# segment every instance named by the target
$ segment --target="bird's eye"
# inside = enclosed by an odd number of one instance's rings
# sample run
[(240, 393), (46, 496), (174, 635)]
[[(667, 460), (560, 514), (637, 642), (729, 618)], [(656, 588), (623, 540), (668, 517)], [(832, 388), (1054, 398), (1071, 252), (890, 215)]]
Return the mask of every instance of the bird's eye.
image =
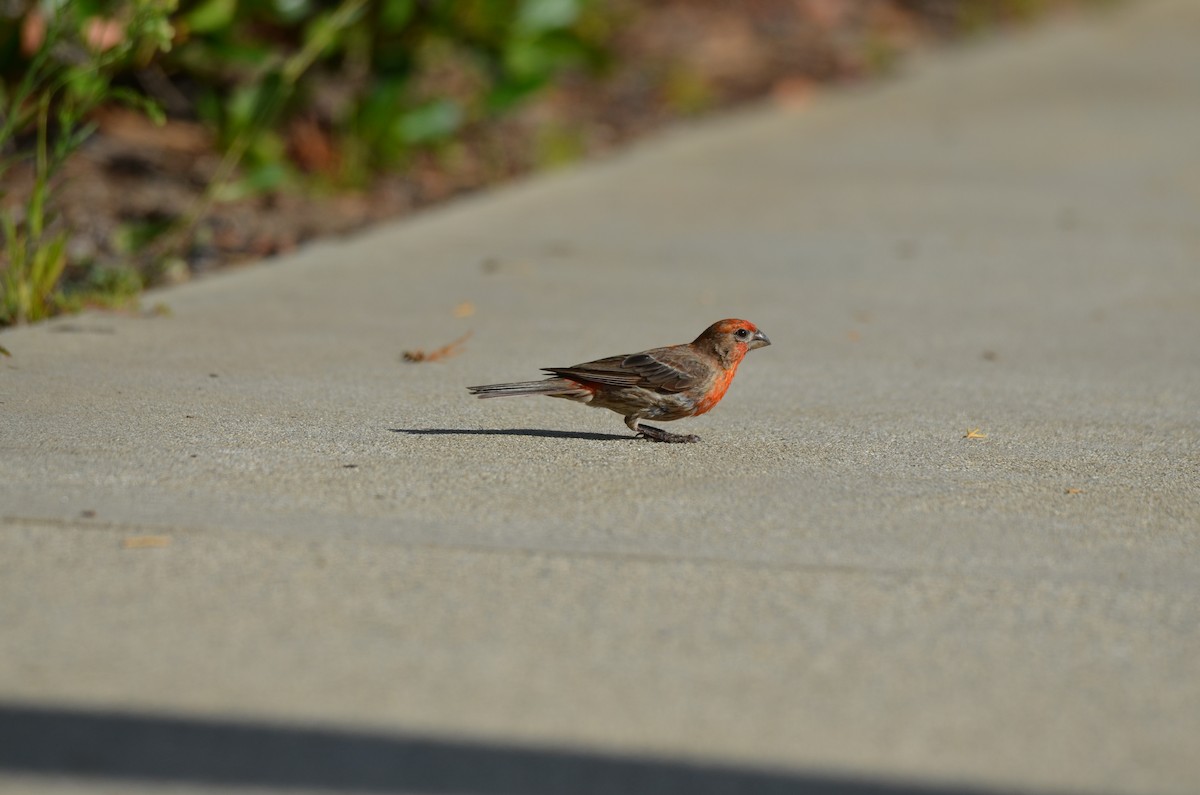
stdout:
[(735, 337), (740, 340), (745, 340), (750, 336), (750, 332), (744, 328), (739, 328), (735, 333)]

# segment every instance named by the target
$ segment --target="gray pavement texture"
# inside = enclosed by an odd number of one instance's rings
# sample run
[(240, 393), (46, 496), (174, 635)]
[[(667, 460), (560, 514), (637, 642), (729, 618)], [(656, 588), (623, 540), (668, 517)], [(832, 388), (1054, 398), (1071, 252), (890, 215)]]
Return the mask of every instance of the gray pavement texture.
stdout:
[[(0, 361), (0, 787), (12, 792), (308, 791), (481, 793), (982, 792), (1192, 793), (1200, 791), (1200, 2), (1150, 0), (921, 59), (889, 83), (827, 94), (801, 110), (763, 109), (683, 128), (611, 159), (472, 198), (404, 223), (154, 295), (174, 312), (156, 319), (90, 313), (0, 335), (13, 357)], [(539, 368), (683, 341), (725, 316), (750, 317), (775, 343), (749, 355), (727, 399), (709, 416), (668, 426), (703, 437), (699, 445), (659, 445), (631, 439), (617, 415), (548, 399), (477, 402), (465, 385), (537, 377)], [(436, 363), (402, 364), (401, 350), (441, 345), (473, 328), (462, 355)], [(470, 300), (477, 314), (459, 319), (452, 308)]]

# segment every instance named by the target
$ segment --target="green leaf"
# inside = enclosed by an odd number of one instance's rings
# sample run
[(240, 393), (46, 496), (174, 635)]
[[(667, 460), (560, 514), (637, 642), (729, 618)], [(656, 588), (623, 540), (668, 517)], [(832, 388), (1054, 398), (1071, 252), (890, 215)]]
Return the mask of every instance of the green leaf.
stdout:
[(395, 31), (401, 29), (411, 18), (416, 7), (414, 0), (384, 0), (379, 11), (379, 24), (385, 31)]
[(159, 126), (165, 124), (166, 118), (165, 113), (160, 105), (154, 100), (124, 87), (117, 86), (112, 88), (110, 92), (112, 99), (138, 110), (145, 114), (155, 124)]
[(345, 48), (346, 42), (345, 33), (362, 15), (366, 0), (344, 0), (338, 7), (316, 17), (305, 27), (302, 48), (285, 59), (281, 71), (284, 81), (290, 85), (296, 84), (317, 59), (337, 48)]
[(506, 112), (520, 103), (544, 85), (543, 81), (534, 80), (508, 79), (495, 86), (485, 99), (485, 103), (488, 111), (495, 114)]
[(213, 192), (218, 201), (236, 201), (247, 197), (261, 195), (281, 188), (287, 181), (291, 175), (286, 165), (278, 160), (271, 160), (250, 168), (244, 177), (217, 187)]
[(308, 0), (276, 0), (273, 4), (276, 11), (285, 23), (291, 24), (295, 24), (313, 12), (313, 3)]
[(576, 41), (564, 35), (550, 34), (533, 38), (525, 37), (516, 37), (509, 41), (503, 55), (504, 67), (513, 78), (528, 82), (541, 82), (547, 80), (556, 72), (567, 66), (585, 61), (586, 55), (584, 48)]
[(427, 143), (446, 138), (458, 129), (463, 119), (462, 110), (458, 104), (450, 100), (439, 100), (424, 105), (405, 114), (398, 120), (398, 131), (403, 141), (410, 144)]
[(284, 184), (289, 175), (287, 168), (282, 162), (272, 161), (265, 163), (251, 171), (243, 181), (245, 188), (251, 193), (262, 193), (277, 189)]
[(225, 104), (225, 112), (226, 122), (230, 130), (236, 132), (250, 125), (263, 100), (263, 86), (257, 82), (236, 87), (229, 96)]
[(518, 10), (515, 28), (525, 33), (539, 33), (568, 27), (574, 23), (578, 17), (581, 9), (580, 0), (523, 0)]
[(206, 0), (186, 15), (185, 19), (193, 32), (200, 33), (209, 33), (229, 26), (235, 16), (237, 9), (237, 0)]

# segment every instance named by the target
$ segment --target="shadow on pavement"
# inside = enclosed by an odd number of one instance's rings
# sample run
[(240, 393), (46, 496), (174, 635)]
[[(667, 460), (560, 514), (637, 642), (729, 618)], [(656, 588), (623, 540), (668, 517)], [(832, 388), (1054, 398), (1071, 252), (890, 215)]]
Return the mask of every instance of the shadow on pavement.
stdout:
[(629, 435), (620, 435), (586, 432), (578, 432), (520, 428), (506, 429), (450, 429), (440, 428), (410, 429), (392, 428), (388, 430), (397, 433), (404, 433), (414, 435), (473, 435), (496, 436), (524, 436), (567, 439), (577, 439), (599, 441), (621, 440), (626, 441), (643, 441), (640, 437)]
[(140, 783), (276, 789), (321, 789), (362, 793), (474, 793), (481, 795), (545, 795), (601, 793), (627, 795), (729, 795), (733, 793), (806, 793), (813, 795), (964, 795), (975, 790), (897, 784), (658, 759), (334, 729), (224, 720), (0, 704), (0, 772)]

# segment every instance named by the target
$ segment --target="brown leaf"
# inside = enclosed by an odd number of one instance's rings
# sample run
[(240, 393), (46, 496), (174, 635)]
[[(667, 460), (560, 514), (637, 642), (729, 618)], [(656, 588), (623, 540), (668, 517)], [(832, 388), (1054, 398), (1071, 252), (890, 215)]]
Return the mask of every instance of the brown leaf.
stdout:
[(405, 362), (416, 363), (438, 361), (461, 353), (461, 348), (474, 332), (470, 331), (446, 345), (426, 353), (422, 348), (403, 352), (402, 357)]

